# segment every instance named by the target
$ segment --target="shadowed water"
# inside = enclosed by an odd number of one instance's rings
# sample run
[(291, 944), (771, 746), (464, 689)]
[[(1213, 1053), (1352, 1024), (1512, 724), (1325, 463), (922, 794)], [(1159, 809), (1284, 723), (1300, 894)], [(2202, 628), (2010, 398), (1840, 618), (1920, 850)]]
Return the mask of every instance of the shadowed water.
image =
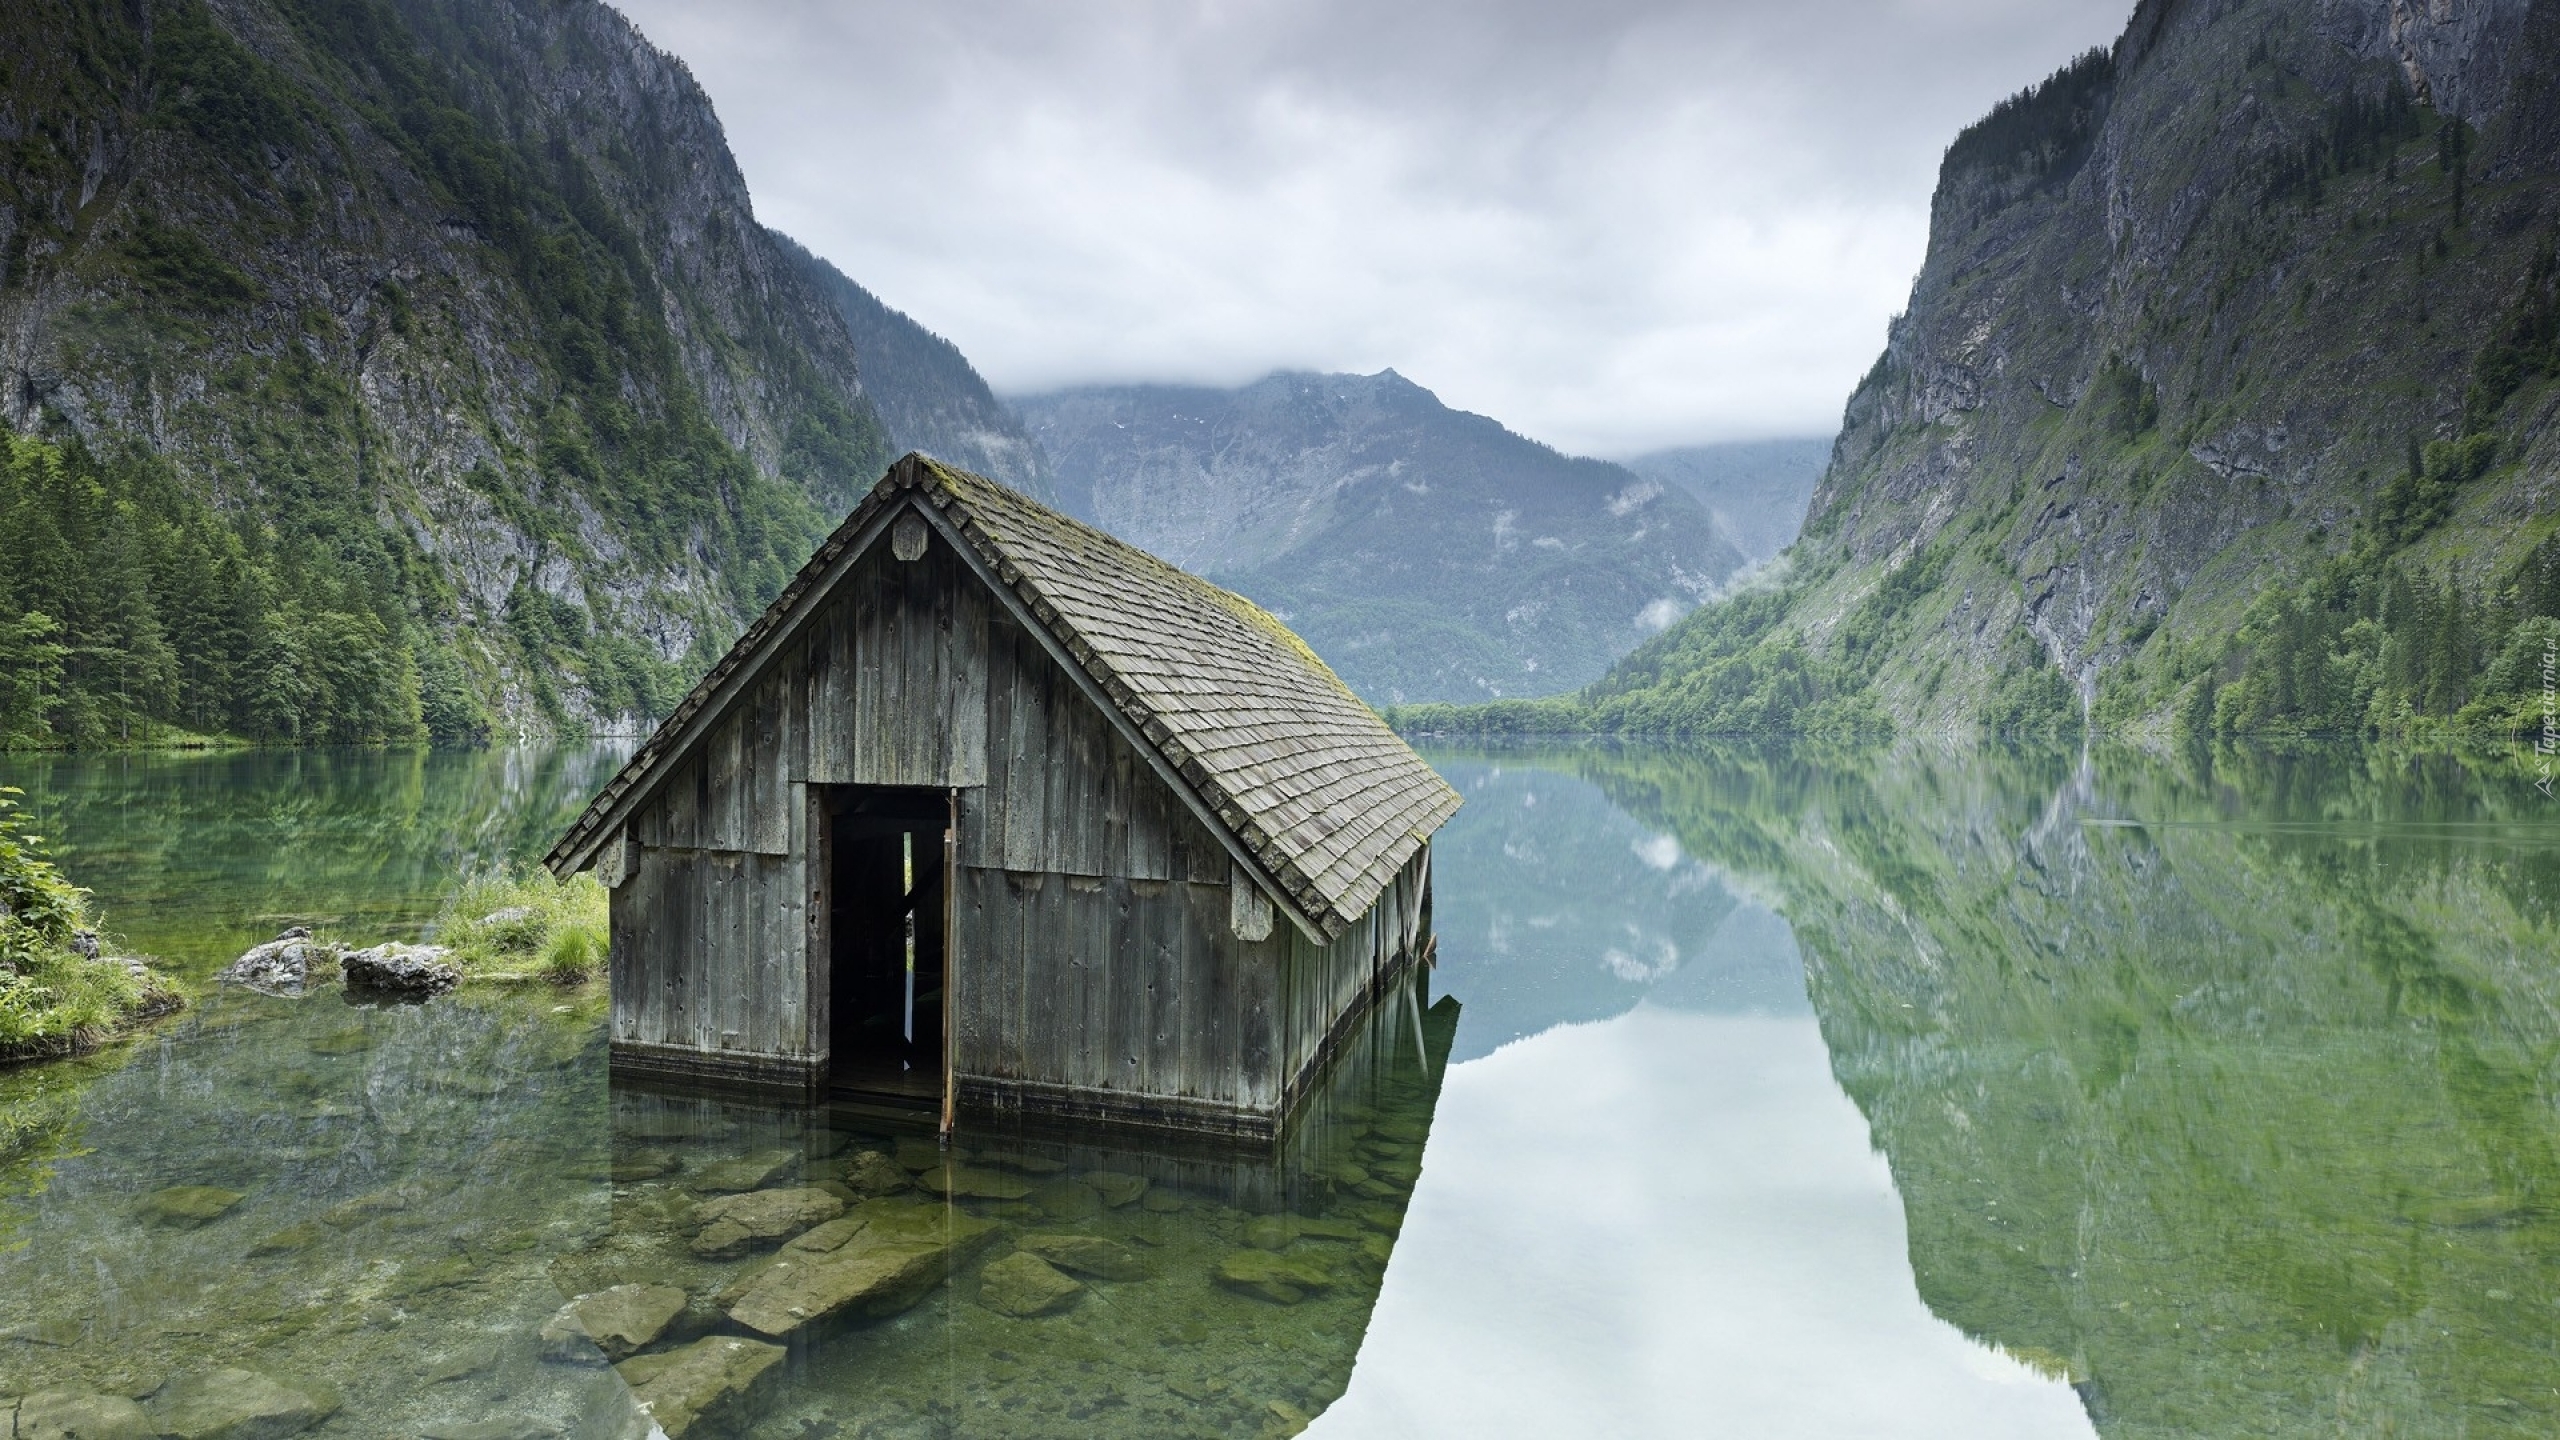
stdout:
[[(670, 1404), (669, 1356), (724, 1356), (733, 1390), (676, 1430), (698, 1436), (1325, 1435), (2542, 1435), (2560, 1428), (2560, 820), (2514, 763), (2376, 754), (1810, 757), (1775, 750), (1578, 748), (1432, 757), (1469, 798), (1435, 856), (1440, 968), (1378, 1014), (1281, 1152), (1201, 1154), (1083, 1134), (963, 1132), (947, 1156), (921, 1131), (847, 1113), (735, 1106), (610, 1086), (598, 992), (478, 992), (412, 1009), (225, 993), (113, 1056), (0, 1076), (14, 1146), (0, 1188), (0, 1397), (61, 1390), (130, 1405), (140, 1434), (199, 1434), (216, 1402), (300, 1400), (268, 1433), (468, 1437), (646, 1434), (634, 1400)], [(414, 936), (462, 869), (536, 852), (612, 766), (612, 751), (0, 762), (126, 935), (198, 976), (284, 918), (327, 917), (363, 935)], [(828, 1318), (794, 1321), (790, 1267), (835, 1264), (874, 1245), (920, 1259), (907, 1278)], [(564, 1301), (595, 1293), (668, 1299), (638, 1357), (557, 1326)], [(731, 1195), (802, 1210), (755, 1237), (708, 1229)]]

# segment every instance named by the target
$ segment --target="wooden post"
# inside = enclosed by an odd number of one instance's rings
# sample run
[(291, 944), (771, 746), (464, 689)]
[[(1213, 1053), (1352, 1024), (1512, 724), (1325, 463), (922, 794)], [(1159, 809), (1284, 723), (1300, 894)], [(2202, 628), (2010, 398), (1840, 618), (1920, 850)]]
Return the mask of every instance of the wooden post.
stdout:
[(948, 819), (945, 833), (943, 882), (945, 891), (944, 960), (944, 984), (941, 1009), (943, 1033), (943, 1089), (940, 1131), (941, 1142), (947, 1146), (955, 1125), (956, 1100), (955, 1051), (958, 963), (957, 899), (959, 888), (957, 836), (959, 790), (955, 787), (948, 792)]

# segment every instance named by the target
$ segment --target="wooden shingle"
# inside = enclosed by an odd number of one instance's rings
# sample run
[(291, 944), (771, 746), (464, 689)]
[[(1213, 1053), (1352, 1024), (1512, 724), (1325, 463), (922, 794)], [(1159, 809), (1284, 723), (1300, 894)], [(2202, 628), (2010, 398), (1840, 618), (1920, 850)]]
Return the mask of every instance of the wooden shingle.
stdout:
[(985, 478), (913, 454), (899, 461), (607, 786), (545, 860), (557, 874), (582, 869), (625, 814), (689, 754), (841, 576), (884, 514), (915, 494), (967, 543), (1027, 623), (1042, 627), (1202, 803), (1328, 941), (1367, 911), (1410, 858), (1457, 809), (1461, 800), (1295, 633), (1257, 605)]

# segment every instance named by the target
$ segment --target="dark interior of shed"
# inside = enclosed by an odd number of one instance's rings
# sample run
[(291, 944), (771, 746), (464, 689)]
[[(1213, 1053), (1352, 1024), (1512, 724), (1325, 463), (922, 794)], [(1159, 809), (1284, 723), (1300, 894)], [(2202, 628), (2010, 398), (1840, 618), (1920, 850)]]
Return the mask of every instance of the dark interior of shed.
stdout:
[(946, 966), (945, 839), (951, 816), (946, 792), (917, 787), (833, 786), (828, 853), (832, 1083), (837, 1090), (928, 1100), (940, 1099), (944, 1080), (944, 1003)]

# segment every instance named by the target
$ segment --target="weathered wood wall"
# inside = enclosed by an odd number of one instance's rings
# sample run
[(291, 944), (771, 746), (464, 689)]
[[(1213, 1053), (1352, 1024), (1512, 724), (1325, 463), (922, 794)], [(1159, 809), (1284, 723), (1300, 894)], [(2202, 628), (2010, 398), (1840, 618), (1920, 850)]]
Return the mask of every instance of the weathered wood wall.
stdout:
[(1072, 1091), (1214, 1111), (1272, 1109), (1279, 1100), (1277, 989), (1283, 941), (1243, 942), (1229, 930), (1228, 854), (1031, 635), (1000, 615), (990, 627), (987, 786), (962, 795), (955, 1065), (967, 1095), (1066, 1104)]
[(989, 595), (947, 546), (933, 545), (916, 561), (897, 561), (884, 543), (873, 550), (764, 677), (717, 723), (694, 755), (680, 763), (627, 827), (638, 844), (638, 863), (613, 897), (613, 1039), (630, 1052), (665, 1050), (653, 1059), (705, 1071), (756, 1070), (749, 1056), (814, 1065), (825, 1056), (827, 985), (822, 828), (811, 826), (807, 785), (838, 783), (973, 787), (985, 784)]
[(1283, 927), (1273, 938), (1287, 942), (1281, 990), (1283, 1043), (1279, 1057), (1283, 1108), (1296, 1099), (1323, 1064), (1344, 1028), (1383, 987), (1394, 969), (1417, 953), (1428, 900), (1430, 846), (1424, 845), (1385, 889), (1371, 910), (1328, 944), (1320, 945), (1292, 927)]
[[(1018, 625), (946, 544), (903, 562), (883, 542), (856, 565), (836, 593), (627, 826), (636, 846), (613, 900), (613, 1037), (620, 1052), (703, 1074), (812, 1073), (828, 1059), (824, 806), (814, 785), (893, 785), (959, 789), (961, 809), (953, 920), (955, 1063), (964, 1098), (1071, 1113), (1150, 1107), (1204, 1128), (1271, 1119), (1305, 1088), (1397, 957), (1411, 953), (1428, 888), (1427, 846), (1367, 915), (1330, 945), (1317, 945), (1258, 906), (1237, 906), (1231, 855), (1032, 633)], [(1263, 922), (1240, 936), (1238, 915)]]

